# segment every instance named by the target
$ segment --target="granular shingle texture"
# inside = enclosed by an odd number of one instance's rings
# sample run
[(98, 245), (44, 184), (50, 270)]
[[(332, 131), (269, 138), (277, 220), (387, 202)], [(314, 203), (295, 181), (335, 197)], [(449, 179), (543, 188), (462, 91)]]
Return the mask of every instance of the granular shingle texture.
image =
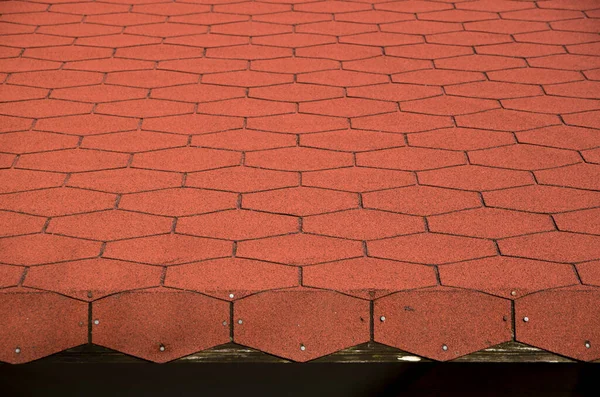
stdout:
[(14, 363), (31, 361), (89, 342), (154, 362), (166, 362), (229, 342), (295, 361), (307, 361), (372, 340), (435, 360), (449, 360), (512, 340), (586, 362), (600, 357), (600, 2), (563, 0), (418, 0), (13, 0), (0, 2), (0, 361)]

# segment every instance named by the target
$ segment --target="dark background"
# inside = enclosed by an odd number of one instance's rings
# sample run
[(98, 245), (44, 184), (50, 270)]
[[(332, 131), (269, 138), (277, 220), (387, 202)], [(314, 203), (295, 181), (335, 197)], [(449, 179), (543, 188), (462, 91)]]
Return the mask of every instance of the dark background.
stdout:
[(175, 363), (162, 365), (145, 363), (121, 364), (59, 363), (47, 364), (34, 362), (22, 365), (0, 365), (0, 393), (3, 397), (24, 396), (264, 396), (290, 397), (303, 396), (349, 397), (368, 396), (509, 396), (513, 397), (528, 396), (600, 396), (600, 364), (547, 363), (542, 364), (420, 363), (349, 364), (331, 363), (279, 364), (239, 364)]

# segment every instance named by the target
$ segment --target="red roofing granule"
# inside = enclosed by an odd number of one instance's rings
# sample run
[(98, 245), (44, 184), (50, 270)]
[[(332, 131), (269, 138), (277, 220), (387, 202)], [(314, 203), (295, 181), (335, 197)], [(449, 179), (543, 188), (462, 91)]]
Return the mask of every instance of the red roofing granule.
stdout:
[(213, 2), (90, 1), (48, 5), (28, 0), (0, 3), (0, 317), (0, 362), (18, 363), (32, 361), (89, 342), (155, 362), (168, 362), (230, 341), (293, 361), (307, 361), (372, 340), (435, 360), (449, 360), (512, 340), (585, 362), (600, 358), (600, 12), (595, 1), (418, 1), (356, 2), (329, 0), (297, 3), (262, 0), (221, 0)]

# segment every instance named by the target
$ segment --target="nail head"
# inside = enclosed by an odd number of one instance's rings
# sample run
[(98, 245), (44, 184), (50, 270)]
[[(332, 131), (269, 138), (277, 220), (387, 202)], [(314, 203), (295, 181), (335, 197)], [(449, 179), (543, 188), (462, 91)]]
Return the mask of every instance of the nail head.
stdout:
[(99, 320), (95, 319), (97, 320), (94, 320), (94, 324), (97, 325), (100, 323)]
[(160, 351), (163, 352), (165, 351), (165, 346), (161, 344), (159, 348)]
[(20, 354), (21, 350), (18, 346), (15, 350), (16, 355), (17, 354)]
[(517, 292), (515, 291), (511, 291), (511, 295), (514, 296), (518, 295), (517, 294)]
[(229, 298), (234, 298), (234, 294), (229, 294)]
[(590, 347), (591, 349), (591, 343), (588, 341), (586, 341), (584, 345), (585, 345), (585, 347), (589, 349)]
[(447, 351), (448, 350), (448, 346), (444, 344), (443, 346), (442, 344), (442, 350)]
[(380, 319), (381, 322), (383, 322), (387, 319), (386, 318), (385, 316), (381, 316)]
[(238, 321), (238, 324), (242, 324), (243, 322), (240, 318)]
[(303, 345), (300, 345), (300, 349), (301, 351), (305, 351), (306, 349), (307, 348)]
[(528, 317), (524, 317), (523, 320), (524, 322), (528, 322), (529, 320), (529, 318)]

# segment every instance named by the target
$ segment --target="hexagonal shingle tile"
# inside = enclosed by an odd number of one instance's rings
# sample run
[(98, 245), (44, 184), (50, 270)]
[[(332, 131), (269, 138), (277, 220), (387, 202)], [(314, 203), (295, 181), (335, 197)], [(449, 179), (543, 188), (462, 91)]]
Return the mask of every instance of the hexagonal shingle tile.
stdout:
[(94, 302), (92, 309), (94, 319), (99, 323), (93, 325), (92, 340), (96, 344), (159, 363), (170, 361), (217, 345), (229, 342), (229, 328), (222, 325), (229, 320), (229, 305), (225, 302), (194, 293), (160, 288), (118, 294)]
[(511, 309), (509, 301), (477, 292), (450, 288), (435, 288), (422, 291), (401, 292), (376, 300), (374, 309), (375, 325), (375, 341), (396, 347), (409, 352), (437, 360), (446, 361), (511, 340)]
[(191, 114), (187, 115), (166, 116), (150, 119), (143, 120), (143, 127), (148, 130), (165, 132), (184, 135), (199, 134), (222, 131), (233, 129), (238, 129), (244, 127), (243, 118), (239, 117), (231, 117), (210, 115)]
[[(265, 292), (237, 301), (234, 311), (234, 320), (240, 322), (235, 325), (234, 342), (259, 349), (268, 353), (296, 361), (303, 362), (349, 347), (368, 341), (369, 337), (369, 305), (366, 301), (329, 291), (318, 291), (305, 288)], [(273, 311), (274, 316), (264, 316), (266, 307)]]
[(237, 258), (224, 258), (170, 267), (165, 278), (165, 285), (188, 290), (196, 291), (222, 299), (229, 300), (240, 299), (258, 292), (275, 289), (293, 287), (298, 285), (298, 268), (259, 261)]
[(268, 170), (239, 166), (193, 173), (189, 174), (185, 186), (216, 189), (242, 193), (261, 191), (279, 188), (298, 186), (299, 180), (297, 173), (281, 171)]
[[(489, 55), (467, 55), (454, 58), (447, 58), (435, 61), (436, 68), (437, 67), (445, 69), (460, 70), (486, 72), (510, 68), (525, 67), (526, 63), (522, 59)], [(473, 85), (478, 83), (469, 83)]]
[(323, 169), (336, 168), (352, 165), (353, 159), (351, 154), (309, 148), (293, 147), (247, 153), (245, 157), (245, 164), (249, 166), (286, 171), (311, 171)]
[(242, 196), (242, 208), (258, 210), (276, 213), (295, 215), (301, 216), (317, 214), (358, 207), (358, 197), (356, 194), (302, 186), (254, 193), (249, 193)]
[(187, 216), (236, 208), (237, 198), (237, 194), (208, 190), (185, 188), (172, 188), (154, 191), (129, 194), (124, 195), (119, 202), (120, 209), (167, 216)]
[(590, 148), (600, 146), (600, 135), (594, 130), (586, 128), (562, 125), (547, 127), (515, 133), (520, 142), (566, 149), (581, 150)]
[(404, 290), (437, 285), (434, 269), (431, 267), (395, 261), (363, 257), (354, 259), (344, 260), (317, 265), (303, 267), (303, 285), (312, 287), (335, 290), (364, 299), (376, 299), (394, 292)]
[(103, 256), (107, 258), (165, 266), (181, 264), (200, 260), (230, 256), (232, 252), (232, 243), (218, 240), (174, 234), (166, 234), (162, 235), (117, 241), (108, 243)]
[(299, 111), (303, 113), (316, 114), (341, 117), (357, 117), (383, 113), (396, 112), (397, 106), (393, 103), (366, 99), (350, 98), (341, 98), (339, 99), (332, 99), (320, 101), (313, 101), (300, 104)]
[(52, 118), (40, 120), (36, 123), (35, 130), (46, 131), (76, 135), (91, 135), (133, 130), (137, 128), (138, 124), (137, 120), (119, 117), (93, 114)]
[(387, 149), (376, 151), (356, 154), (356, 162), (358, 166), (364, 166), (376, 168), (384, 168), (411, 171), (419, 171), (459, 165), (465, 164), (466, 160), (463, 153), (444, 150), (428, 149), (424, 148), (402, 147), (403, 148)]
[(65, 180), (65, 175), (57, 173), (25, 170), (13, 169), (0, 170), (0, 176), (2, 179), (3, 183), (0, 187), (0, 193), (10, 193), (46, 188), (62, 186)]
[(600, 190), (600, 178), (597, 177), (600, 175), (600, 165), (585, 163), (580, 163), (578, 164), (570, 165), (563, 167), (538, 171), (535, 172), (538, 183), (550, 185), (565, 186), (569, 187), (596, 190)]
[(95, 171), (122, 168), (126, 166), (130, 155), (124, 154), (110, 153), (93, 150), (79, 149), (68, 149), (66, 150), (40, 153), (26, 154), (21, 156), (17, 164), (17, 168), (47, 171), (64, 172), (74, 172)]
[[(297, 55), (311, 59), (314, 58), (322, 58), (330, 60), (343, 61), (348, 61), (357, 60), (380, 56), (382, 53), (381, 48), (356, 45), (352, 44), (342, 44), (336, 43), (334, 44), (326, 44), (314, 47), (300, 48), (295, 51)], [(319, 73), (312, 77), (316, 77), (315, 83), (319, 82), (326, 83), (320, 78), (324, 74)], [(361, 75), (353, 74), (355, 78), (360, 79)], [(364, 75), (363, 78), (368, 79), (369, 75)], [(348, 76), (352, 76), (350, 74), (344, 73)]]
[(454, 190), (442, 188), (419, 185), (401, 188), (385, 190), (363, 194), (363, 204), (365, 208), (371, 208), (423, 216), (432, 215), (479, 207), (482, 205), (477, 193)]
[(180, 115), (193, 112), (194, 108), (193, 104), (153, 99), (137, 99), (131, 100), (99, 104), (96, 109), (97, 113), (102, 114), (129, 117), (141, 118)]
[[(263, 87), (250, 88), (248, 96), (253, 97), (270, 100), (293, 102), (299, 102), (329, 99), (343, 97), (344, 95), (343, 89), (338, 87), (331, 87), (309, 84), (292, 83), (294, 84), (285, 84)], [(223, 90), (223, 87), (218, 88)]]
[[(589, 287), (570, 287), (545, 291), (525, 297), (516, 302), (515, 309), (517, 320), (516, 327), (517, 341), (580, 360), (591, 361), (600, 358), (600, 345), (596, 342), (600, 336), (599, 329), (600, 309), (600, 295), (597, 290)], [(522, 321), (526, 316), (529, 321)]]
[(470, 152), (469, 157), (471, 164), (483, 165), (492, 167), (527, 170), (533, 170), (558, 167), (581, 162), (579, 155), (572, 151), (544, 147), (524, 144), (518, 144)]
[(471, 48), (458, 46), (450, 46), (438, 44), (432, 44), (427, 43), (423, 44), (418, 44), (407, 46), (398, 46), (386, 48), (386, 55), (418, 59), (426, 59), (431, 60), (464, 55), (469, 55), (473, 54), (473, 50)]
[(485, 208), (478, 208), (430, 217), (428, 219), (429, 230), (436, 232), (475, 237), (490, 238), (500, 238), (546, 231), (556, 230), (551, 218), (547, 215), (535, 214), (499, 209)]
[(171, 148), (176, 147), (184, 147), (187, 143), (187, 137), (180, 135), (168, 134), (146, 131), (130, 131), (126, 132), (98, 135), (86, 137), (81, 144), (81, 148), (97, 149), (127, 153), (132, 153)]
[[(50, 99), (40, 99), (38, 100), (31, 100), (19, 102), (12, 102), (0, 103), (0, 114), (4, 115), (22, 117), (29, 117), (38, 119), (52, 117), (86, 114), (92, 110), (93, 105), (89, 104), (75, 102)], [(29, 125), (27, 120), (21, 120), (21, 123)], [(12, 124), (17, 124), (14, 120)], [(10, 129), (14, 131), (16, 129)]]
[(455, 127), (453, 128), (441, 129), (428, 132), (411, 134), (408, 135), (408, 141), (411, 146), (456, 150), (472, 150), (483, 149), (511, 144), (515, 142), (513, 135), (508, 132), (503, 132)]
[(271, 149), (296, 146), (296, 137), (290, 134), (286, 135), (254, 130), (242, 129), (233, 130), (207, 134), (199, 135), (192, 137), (191, 146), (205, 147), (219, 149), (226, 149), (238, 151), (249, 151)]
[(120, 86), (103, 85), (99, 85), (54, 89), (51, 96), (53, 98), (59, 99), (97, 103), (131, 99), (141, 99), (146, 97), (148, 92), (146, 89)]
[(303, 186), (316, 187), (353, 192), (363, 192), (411, 185), (416, 183), (414, 175), (410, 172), (393, 170), (366, 168), (358, 167), (343, 168), (310, 172), (303, 172), (302, 179)]
[(440, 95), (443, 93), (440, 87), (411, 84), (404, 84), (391, 83), (387, 84), (381, 84), (347, 88), (348, 96), (389, 101), (406, 101), (432, 97)]
[(534, 96), (543, 94), (542, 89), (538, 86), (505, 82), (487, 81), (482, 81), (445, 87), (446, 94), (477, 98), (500, 99), (505, 99), (523, 97)]
[(425, 231), (425, 225), (422, 219), (416, 216), (412, 216), (372, 210), (357, 209), (321, 215), (310, 216), (303, 219), (303, 231), (316, 234), (337, 237), (360, 240), (370, 240)]
[(301, 134), (326, 131), (343, 129), (349, 127), (347, 120), (342, 118), (317, 115), (303, 114), (290, 114), (252, 118), (247, 121), (247, 128), (283, 133), (294, 134)]
[(289, 216), (278, 215), (246, 210), (228, 210), (190, 217), (180, 218), (177, 225), (177, 232), (187, 234), (199, 236), (237, 240), (253, 239), (298, 232), (299, 226), (298, 218)]
[(474, 114), (458, 116), (456, 118), (457, 125), (461, 127), (465, 127), (505, 131), (519, 131), (553, 125), (560, 124), (560, 121), (556, 115), (550, 115), (534, 114), (527, 112), (501, 109), (497, 109)]
[(496, 101), (483, 99), (456, 97), (452, 96), (438, 96), (431, 98), (406, 102), (401, 104), (401, 110), (406, 111), (426, 114), (445, 115), (451, 116), (471, 113), (475, 113), (501, 107)]
[(103, 77), (100, 73), (77, 71), (60, 70), (58, 71), (45, 71), (35, 72), (15, 73), (11, 75), (10, 83), (20, 85), (18, 84), (44, 88), (62, 88), (98, 84), (102, 81)]
[(347, 130), (340, 130), (318, 133), (302, 135), (299, 140), (301, 146), (335, 150), (353, 152), (358, 152), (388, 148), (405, 146), (404, 138), (400, 135), (389, 133), (361, 130), (349, 129)]
[(537, 185), (532, 185), (481, 193), (487, 206), (525, 211), (547, 213), (554, 213), (594, 207), (600, 205), (600, 192), (596, 192), (585, 190), (581, 190), (564, 187)]
[(352, 120), (352, 127), (367, 130), (372, 130), (401, 133), (418, 132), (453, 126), (450, 117), (443, 116), (425, 115), (401, 112), (392, 113), (356, 118)]
[(356, 71), (386, 74), (391, 74), (423, 69), (428, 69), (432, 67), (431, 61), (400, 58), (388, 56), (382, 56), (361, 60), (349, 61), (343, 62), (344, 69)]
[(492, 241), (466, 237), (462, 237), (433, 233), (420, 233), (407, 236), (402, 236), (366, 243), (371, 256), (409, 262), (436, 265), (447, 263), (496, 255), (496, 250)]
[(56, 264), (31, 267), (22, 286), (53, 291), (82, 300), (90, 301), (99, 299), (105, 296), (128, 290), (158, 286), (160, 282), (162, 271), (160, 267), (144, 265), (128, 262), (99, 258), (60, 263)]
[(267, 86), (276, 84), (293, 83), (293, 77), (282, 74), (277, 74), (244, 70), (246, 71), (239, 71), (219, 73), (208, 74), (203, 78), (203, 82), (213, 84), (229, 86), (246, 87), (254, 87)]
[[(10, 237), (0, 239), (0, 262), (17, 265), (35, 265), (96, 257), (100, 254), (101, 243), (66, 237), (47, 234), (35, 234), (33, 235)], [(37, 247), (32, 251), (31, 247)]]
[(501, 254), (558, 262), (565, 262), (569, 263), (600, 259), (600, 236), (595, 236), (575, 233), (554, 231), (510, 238), (498, 242), (499, 247)]
[(47, 228), (47, 232), (55, 234), (104, 241), (114, 240), (166, 233), (170, 231), (172, 226), (172, 219), (139, 213), (117, 210), (104, 211), (53, 218), (50, 222)]
[(256, 259), (296, 266), (302, 266), (362, 256), (363, 252), (362, 244), (357, 241), (350, 241), (342, 239), (304, 234), (294, 234), (290, 235), (282, 236), (239, 242), (237, 249), (237, 256), (244, 258)]
[(152, 190), (155, 189), (181, 186), (182, 182), (182, 175), (174, 173), (150, 170), (127, 168), (120, 169), (72, 174), (68, 182), (68, 186), (98, 190), (103, 192), (120, 193), (129, 193)]
[(159, 70), (153, 70), (149, 71), (135, 71), (113, 72), (108, 74), (105, 81), (107, 84), (111, 84), (144, 88), (155, 88), (178, 85), (189, 83), (194, 83), (198, 81), (198, 76), (179, 72)]
[[(0, 339), (5, 347), (0, 353), (0, 361), (16, 364), (28, 362), (80, 345), (87, 343), (87, 320), (88, 307), (86, 303), (65, 297), (54, 293), (42, 292), (34, 290), (18, 288), (2, 290), (0, 302), (0, 314), (4, 320), (0, 331)], [(60, 316), (52, 315), (60, 312)]]
[(172, 100), (191, 102), (208, 102), (224, 100), (244, 97), (246, 89), (239, 87), (227, 87), (209, 84), (185, 84), (171, 87), (153, 89), (151, 95), (154, 98)]
[(439, 267), (440, 279), (443, 285), (477, 290), (510, 299), (515, 299), (542, 290), (558, 287), (579, 284), (572, 266), (564, 264), (525, 259), (500, 256), (450, 264)]
[(559, 230), (598, 235), (600, 234), (600, 209), (596, 208), (592, 209), (582, 210), (560, 214), (556, 214), (554, 217)]
[(418, 177), (421, 184), (467, 190), (480, 191), (493, 190), (511, 187), (522, 186), (534, 184), (534, 180), (532, 176), (529, 172), (525, 171), (510, 170), (472, 165), (465, 165), (441, 169), (419, 172)]
[(238, 165), (241, 160), (241, 155), (236, 153), (211, 149), (195, 148), (178, 148), (168, 149), (151, 152), (136, 154), (131, 164), (133, 167), (166, 171), (185, 172), (201, 171), (229, 166)]
[[(184, 58), (189, 58), (202, 55), (202, 49), (188, 46), (168, 44), (150, 44), (150, 45), (119, 48), (116, 51), (115, 55), (119, 58), (136, 60), (157, 61), (162, 65), (167, 61), (174, 60), (178, 60)], [(151, 76), (160, 76), (160, 74), (149, 70)], [(153, 23), (151, 27), (157, 27)], [(146, 27), (144, 24), (139, 27)], [(138, 77), (143, 75), (137, 74)], [(166, 69), (161, 67), (160, 69)]]

